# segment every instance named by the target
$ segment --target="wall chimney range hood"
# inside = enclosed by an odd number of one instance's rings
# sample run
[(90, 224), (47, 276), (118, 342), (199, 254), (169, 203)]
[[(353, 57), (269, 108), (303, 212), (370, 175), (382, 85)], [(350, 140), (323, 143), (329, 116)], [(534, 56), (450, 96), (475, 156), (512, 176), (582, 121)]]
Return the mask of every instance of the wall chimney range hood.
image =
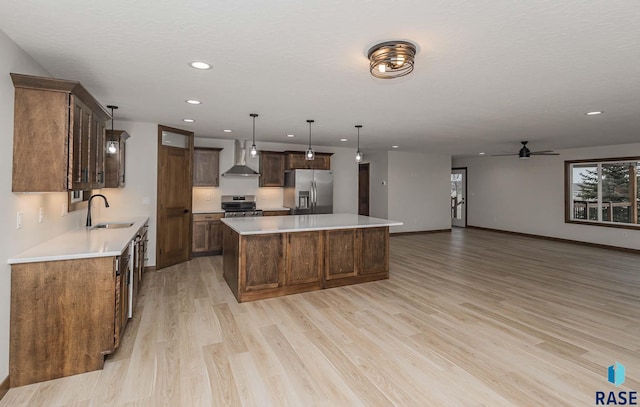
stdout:
[(234, 165), (228, 170), (221, 175), (226, 176), (242, 176), (246, 177), (251, 176), (257, 176), (261, 175), (248, 166), (246, 164), (246, 141), (234, 140), (234, 156), (235, 158)]

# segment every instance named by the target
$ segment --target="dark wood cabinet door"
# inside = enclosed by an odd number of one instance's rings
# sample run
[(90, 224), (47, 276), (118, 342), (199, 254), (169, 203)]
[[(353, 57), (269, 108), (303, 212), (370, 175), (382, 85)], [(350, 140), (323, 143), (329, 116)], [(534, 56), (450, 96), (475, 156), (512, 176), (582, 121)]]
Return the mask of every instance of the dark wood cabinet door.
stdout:
[(71, 132), (72, 149), (70, 161), (70, 165), (72, 174), (72, 190), (90, 190), (89, 157), (90, 153), (89, 148), (89, 144), (91, 135), (92, 119), (92, 114), (90, 109), (76, 97), (72, 97), (73, 105), (73, 122)]
[(242, 238), (244, 247), (240, 247), (241, 253), (246, 253), (245, 271), (241, 273), (241, 278), (247, 278), (243, 283), (241, 280), (241, 287), (248, 291), (282, 287), (284, 278), (284, 257), (283, 255), (284, 243), (283, 244), (284, 234), (266, 234), (264, 235), (250, 235)]
[(209, 235), (208, 231), (209, 227), (209, 221), (194, 221), (193, 224), (192, 250), (192, 252), (204, 252), (208, 251), (209, 243)]
[(210, 221), (208, 227), (209, 225), (208, 236), (208, 251), (218, 251), (222, 250), (222, 222), (218, 221)]
[(377, 228), (364, 228), (358, 230), (360, 243), (362, 248), (361, 254), (360, 265), (358, 271), (359, 275), (373, 274), (385, 272), (388, 272), (389, 240), (388, 227), (381, 227)]
[(280, 187), (284, 186), (285, 156), (283, 153), (273, 152), (268, 152), (262, 151), (260, 158), (260, 174), (259, 187)]
[(357, 237), (356, 229), (347, 229), (345, 230), (329, 230), (325, 231), (325, 279), (328, 280), (339, 278), (351, 277), (356, 275), (356, 235)]
[(317, 232), (298, 232), (287, 234), (287, 253), (286, 257), (287, 265), (285, 274), (286, 276), (286, 284), (290, 285), (322, 281), (322, 277), (323, 251), (323, 243), (322, 234)]
[(105, 123), (101, 121), (97, 115), (92, 115), (91, 131), (89, 141), (89, 167), (90, 189), (100, 189), (105, 187)]
[(216, 148), (194, 148), (193, 186), (219, 186), (219, 153), (220, 149)]

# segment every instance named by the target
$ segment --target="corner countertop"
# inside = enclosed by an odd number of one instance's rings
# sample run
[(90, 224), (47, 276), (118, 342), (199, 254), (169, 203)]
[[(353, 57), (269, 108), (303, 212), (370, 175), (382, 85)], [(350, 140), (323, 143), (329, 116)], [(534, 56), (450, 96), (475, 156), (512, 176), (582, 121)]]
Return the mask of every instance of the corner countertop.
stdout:
[(103, 222), (134, 222), (131, 227), (119, 229), (91, 229), (83, 227), (69, 231), (25, 251), (7, 260), (9, 264), (14, 264), (38, 262), (102, 257), (119, 256), (135, 236), (141, 227), (148, 221), (149, 217), (133, 217), (117, 219), (99, 220), (93, 221), (94, 225)]
[(251, 217), (223, 218), (221, 221), (241, 235), (248, 235), (295, 232), (341, 229), (362, 228), (396, 226), (404, 225), (402, 222), (353, 214), (318, 214), (316, 215), (291, 215), (285, 216)]

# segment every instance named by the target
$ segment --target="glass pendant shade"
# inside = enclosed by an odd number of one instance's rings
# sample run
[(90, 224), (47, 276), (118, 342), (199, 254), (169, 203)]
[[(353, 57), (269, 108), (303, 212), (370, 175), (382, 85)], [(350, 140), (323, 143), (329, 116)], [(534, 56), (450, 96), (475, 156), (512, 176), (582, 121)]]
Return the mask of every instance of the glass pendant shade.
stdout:
[(119, 106), (111, 105), (107, 105), (107, 106), (111, 111), (111, 130), (110, 139), (107, 143), (107, 148), (106, 150), (108, 154), (113, 154), (117, 153), (118, 148), (118, 144), (114, 139), (115, 134), (114, 133), (114, 110), (119, 108), (117, 107)]
[(360, 129), (364, 126), (360, 125), (356, 125), (357, 133), (357, 151), (355, 157), (356, 162), (359, 163), (361, 162), (363, 158), (363, 154), (361, 152), (359, 148), (359, 145)]
[(108, 143), (107, 148), (107, 152), (110, 154), (115, 154), (117, 151), (117, 144), (114, 140), (110, 140)]
[(306, 120), (309, 125), (309, 146), (306, 152), (305, 159), (308, 160), (314, 160), (315, 156), (315, 154), (312, 148), (311, 143), (311, 124), (315, 121), (313, 120)]
[(259, 116), (257, 115), (259, 114), (253, 113), (249, 115), (252, 117), (253, 123), (253, 134), (252, 145), (250, 151), (250, 155), (253, 159), (257, 156), (258, 152), (255, 142), (255, 118)]

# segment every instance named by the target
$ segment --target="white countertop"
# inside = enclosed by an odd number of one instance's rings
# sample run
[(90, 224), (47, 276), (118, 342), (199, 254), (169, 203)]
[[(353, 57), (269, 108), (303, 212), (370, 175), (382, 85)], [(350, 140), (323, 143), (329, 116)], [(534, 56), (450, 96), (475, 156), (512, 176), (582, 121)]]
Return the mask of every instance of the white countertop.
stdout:
[(148, 221), (148, 217), (132, 217), (112, 220), (94, 220), (93, 225), (103, 222), (135, 222), (132, 227), (117, 229), (90, 229), (83, 227), (69, 231), (58, 236), (13, 257), (7, 260), (9, 264), (28, 263), (36, 262), (116, 256), (120, 255), (142, 226)]
[(221, 221), (242, 235), (295, 232), (325, 230), (395, 226), (403, 225), (403, 223), (396, 221), (352, 214), (319, 214), (317, 215), (294, 215), (284, 216), (250, 217), (224, 218)]
[(192, 213), (194, 214), (198, 214), (219, 213), (224, 213), (224, 210), (204, 209), (200, 209), (198, 210), (193, 210)]

